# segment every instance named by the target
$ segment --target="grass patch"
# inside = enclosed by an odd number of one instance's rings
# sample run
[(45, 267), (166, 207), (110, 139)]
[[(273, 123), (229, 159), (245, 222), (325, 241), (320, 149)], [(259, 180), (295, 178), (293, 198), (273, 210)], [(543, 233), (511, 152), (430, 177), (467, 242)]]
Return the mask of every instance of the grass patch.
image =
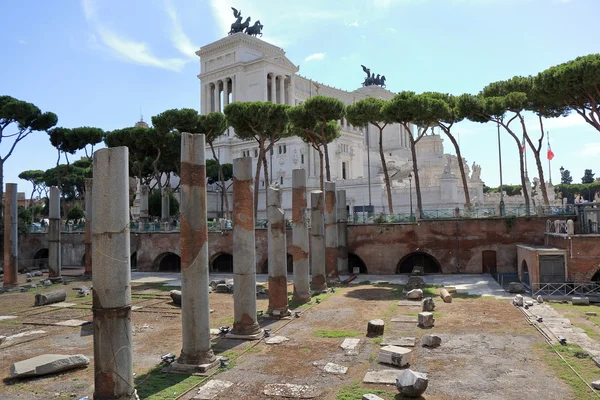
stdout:
[(364, 389), (360, 387), (360, 383), (358, 381), (351, 385), (342, 387), (336, 396), (336, 400), (361, 400), (363, 395), (370, 393), (375, 394), (381, 397), (386, 400), (394, 400), (396, 393), (391, 391), (378, 390), (372, 389)]
[(376, 345), (380, 345), (382, 342), (383, 341), (383, 337), (378, 337), (374, 339), (373, 342)]
[(160, 373), (161, 366), (152, 369), (146, 373), (135, 377), (135, 384), (138, 394), (141, 399), (156, 400), (170, 400), (174, 398), (202, 381), (205, 377), (193, 376), (180, 374)]
[(552, 351), (556, 350), (587, 382), (591, 382), (597, 379), (597, 375), (598, 368), (590, 357), (585, 356), (586, 353), (578, 345), (570, 345), (566, 346), (556, 345), (542, 345), (541, 348), (543, 357), (546, 362), (556, 374), (560, 378), (568, 385), (572, 388), (575, 398), (580, 399), (596, 399), (595, 395), (581, 379)]
[(371, 281), (369, 280), (366, 280), (358, 282), (358, 285), (370, 285), (371, 283)]
[(337, 330), (326, 330), (320, 329), (322, 330), (316, 330), (313, 332), (313, 336), (323, 338), (337, 338), (354, 337), (363, 335), (362, 332), (353, 331)]
[(221, 318), (219, 321), (219, 325), (222, 326), (232, 326), (234, 323), (234, 317), (230, 317), (226, 318)]
[(132, 297), (134, 299), (156, 299), (157, 295), (155, 294), (132, 294), (131, 298)]

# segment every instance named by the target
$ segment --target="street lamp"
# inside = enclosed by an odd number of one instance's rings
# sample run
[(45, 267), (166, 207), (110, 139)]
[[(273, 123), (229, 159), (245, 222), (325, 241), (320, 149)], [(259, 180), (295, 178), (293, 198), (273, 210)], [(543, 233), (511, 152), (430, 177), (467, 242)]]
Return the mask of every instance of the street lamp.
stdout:
[(412, 222), (413, 218), (413, 213), (412, 194), (412, 173), (409, 173), (408, 177), (409, 179), (409, 187), (410, 205), (410, 219)]

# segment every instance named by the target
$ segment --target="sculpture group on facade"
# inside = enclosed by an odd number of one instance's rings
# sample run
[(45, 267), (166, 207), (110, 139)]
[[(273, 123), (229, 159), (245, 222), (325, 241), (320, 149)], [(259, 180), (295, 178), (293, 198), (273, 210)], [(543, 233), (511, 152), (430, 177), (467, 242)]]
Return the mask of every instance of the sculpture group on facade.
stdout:
[(363, 70), (367, 75), (362, 85), (365, 86), (371, 86), (375, 85), (383, 87), (387, 86), (385, 84), (386, 79), (385, 75), (376, 74), (378, 75), (376, 77), (374, 72), (371, 75), (370, 69), (366, 67), (363, 65), (360, 66), (364, 69)]
[(243, 18), (241, 14), (241, 10), (239, 11), (231, 6), (234, 16), (237, 20), (231, 24), (231, 29), (229, 35), (243, 32), (251, 36), (262, 36), (262, 30), (263, 26), (260, 22), (258, 19), (254, 24), (255, 25), (250, 25), (251, 17), (247, 17), (243, 23), (242, 20)]

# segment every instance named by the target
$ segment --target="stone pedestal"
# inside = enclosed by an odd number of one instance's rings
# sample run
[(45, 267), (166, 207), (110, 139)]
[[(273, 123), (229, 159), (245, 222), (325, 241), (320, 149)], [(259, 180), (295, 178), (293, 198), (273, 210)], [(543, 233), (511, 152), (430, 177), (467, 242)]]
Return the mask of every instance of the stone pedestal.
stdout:
[(87, 178), (84, 180), (85, 188), (85, 218), (86, 222), (85, 229), (85, 276), (92, 276), (92, 236), (93, 204), (92, 206), (93, 193), (92, 191), (93, 181), (91, 178)]
[[(458, 195), (458, 190), (459, 178), (454, 175), (450, 173), (445, 173), (440, 176), (440, 181), (441, 203), (455, 203), (459, 202)], [(460, 203), (464, 203), (464, 200)]]
[(348, 212), (346, 206), (346, 190), (337, 190), (337, 225), (338, 247), (338, 274), (347, 274), (351, 272), (348, 268), (348, 243), (347, 228)]
[(52, 281), (58, 281), (62, 280), (61, 275), (61, 254), (60, 231), (60, 193), (58, 187), (51, 187), (49, 195), (49, 237), (48, 241), (49, 247), (49, 258), (48, 262), (49, 268), (49, 279)]
[(127, 146), (101, 149), (94, 153), (93, 166), (93, 215), (103, 217), (95, 219), (92, 229), (93, 258), (94, 272), (93, 276), (94, 370), (94, 400), (125, 399), (137, 399), (133, 378), (133, 366), (131, 310), (129, 206), (129, 163)]
[(293, 301), (300, 304), (309, 302), (311, 297), (309, 284), (310, 274), (308, 254), (309, 248), (308, 228), (306, 220), (306, 210), (307, 206), (306, 189), (306, 171), (303, 169), (294, 169), (292, 177), (292, 238), (293, 244), (291, 251), (293, 258), (293, 281), (294, 285), (293, 294)]
[(182, 349), (181, 354), (177, 361), (171, 365), (172, 369), (192, 373), (204, 373), (211, 368), (217, 366), (218, 362), (211, 348), (210, 336), (209, 279), (207, 208), (205, 154), (205, 135), (201, 134), (196, 135), (183, 132), (181, 136), (181, 229), (180, 237), (182, 290), (181, 295), (182, 319)]
[(268, 262), (269, 284), (269, 299), (268, 314), (275, 316), (282, 316), (289, 315), (287, 292), (287, 257), (286, 234), (286, 227), (284, 211), (281, 207), (282, 201), (282, 192), (279, 186), (270, 186), (267, 193), (268, 207), (267, 211), (268, 223)]
[(3, 287), (5, 290), (15, 288), (18, 284), (18, 223), (17, 200), (17, 184), (13, 183), (7, 183), (4, 202), (4, 270)]
[(327, 280), (333, 280), (338, 279), (338, 237), (336, 199), (336, 193), (335, 182), (324, 182), (324, 205), (324, 220), (326, 255), (326, 276)]
[(149, 209), (148, 202), (149, 190), (149, 186), (143, 184), (140, 188), (140, 193), (139, 214), (140, 222), (145, 223), (149, 222)]
[(252, 157), (233, 159), (233, 262), (234, 284), (234, 322), (232, 331), (228, 336), (229, 338), (250, 339), (259, 339), (265, 334), (257, 322), (256, 291), (255, 227), (252, 169)]
[(310, 244), (310, 258), (312, 279), (310, 288), (314, 291), (323, 291), (327, 289), (325, 266), (325, 248), (324, 225), (323, 217), (324, 205), (324, 197), (322, 191), (311, 191), (311, 215)]

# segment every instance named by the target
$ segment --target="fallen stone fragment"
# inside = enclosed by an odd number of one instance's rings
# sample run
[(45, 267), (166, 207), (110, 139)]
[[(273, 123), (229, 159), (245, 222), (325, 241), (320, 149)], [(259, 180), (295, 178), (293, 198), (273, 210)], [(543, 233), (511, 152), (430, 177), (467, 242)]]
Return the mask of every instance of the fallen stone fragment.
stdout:
[(421, 288), (424, 286), (424, 279), (418, 276), (410, 276), (407, 283), (405, 287), (405, 291), (409, 291), (414, 289)]
[(227, 284), (221, 283), (216, 285), (215, 292), (218, 293), (230, 293), (232, 292), (231, 288)]
[(48, 280), (43, 280), (39, 282), (44, 286), (52, 286), (52, 281)]
[(22, 332), (18, 334), (12, 335), (7, 337), (6, 340), (8, 341), (24, 337), (29, 336), (46, 333), (46, 331), (40, 330), (34, 330), (32, 331), (28, 331)]
[(446, 288), (443, 287), (439, 289), (440, 298), (441, 297), (445, 303), (452, 303), (452, 297)]
[(322, 393), (318, 388), (314, 386), (291, 384), (269, 384), (265, 386), (263, 393), (268, 396), (277, 396), (287, 398), (294, 398), (307, 399), (314, 398), (318, 396)]
[(597, 312), (585, 312), (585, 315), (588, 316), (597, 316)]
[(217, 335), (221, 334), (221, 333), (220, 329), (212, 328), (210, 330), (210, 334), (213, 335)]
[(522, 296), (519, 294), (517, 294), (513, 299), (513, 305), (521, 307), (524, 305), (524, 301)]
[(528, 307), (532, 307), (534, 306), (534, 302), (531, 300), (527, 300), (526, 302), (525, 300), (525, 305), (530, 306)]
[(509, 285), (508, 292), (511, 293), (525, 293), (526, 291), (525, 286), (520, 282), (511, 282)]
[(423, 290), (419, 289), (414, 289), (407, 292), (407, 298), (410, 299), (414, 299), (419, 300), (423, 298)]
[(430, 347), (437, 347), (441, 344), (442, 340), (440, 336), (431, 334), (426, 334), (421, 337), (421, 343), (423, 346)]
[(380, 344), (382, 346), (392, 346), (409, 347), (413, 347), (415, 346), (416, 338), (414, 337), (406, 337), (402, 338), (384, 338)]
[(177, 290), (171, 290), (169, 293), (170, 296), (174, 304), (181, 306), (181, 291)]
[(67, 355), (45, 354), (15, 363), (11, 366), (11, 377), (16, 378), (20, 378), (34, 376), (40, 376), (64, 371), (89, 365), (90, 361), (86, 356), (80, 354), (76, 355)]
[(378, 356), (378, 362), (393, 365), (400, 367), (405, 366), (409, 364), (411, 360), (412, 350), (397, 346), (385, 346), (380, 349)]
[(370, 337), (375, 337), (383, 335), (385, 326), (385, 322), (383, 320), (379, 319), (373, 319), (375, 320), (371, 320), (368, 322), (367, 331), (367, 336)]
[(371, 371), (367, 372), (363, 379), (363, 383), (386, 384), (396, 384), (396, 378), (400, 372), (396, 369), (385, 369), (387, 370)]
[(268, 344), (280, 344), (286, 341), (290, 341), (289, 340), (287, 337), (281, 336), (273, 336), (275, 337), (270, 337), (266, 339), (265, 338), (265, 343)]
[(210, 381), (198, 390), (198, 394), (192, 399), (203, 400), (210, 400), (215, 399), (224, 391), (233, 385), (233, 383), (228, 381), (218, 380), (215, 379)]
[(0, 321), (3, 320), (5, 320), (17, 318), (17, 316), (7, 315), (9, 316), (1, 316), (0, 314)]
[(342, 343), (340, 346), (342, 349), (347, 350), (352, 350), (356, 349), (356, 348), (360, 342), (360, 339), (350, 338), (346, 338)]
[(347, 367), (333, 363), (327, 363), (324, 368), (324, 371), (329, 373), (336, 374), (346, 374), (348, 367)]
[(591, 384), (592, 387), (597, 390), (600, 390), (600, 380), (596, 380), (598, 381), (593, 381)]
[(586, 306), (589, 305), (589, 298), (587, 297), (572, 297), (571, 301), (572, 303), (572, 305), (582, 305)]
[(77, 305), (75, 303), (65, 302), (57, 302), (59, 303), (50, 304), (50, 307), (65, 308), (71, 307)]
[(435, 308), (435, 304), (433, 299), (432, 297), (428, 297), (424, 299), (422, 305), (422, 311), (427, 312), (433, 312)]
[(43, 273), (40, 271), (34, 271), (32, 274), (32, 276), (37, 277), (43, 276)]
[(430, 328), (434, 326), (434, 322), (435, 322), (433, 314), (429, 312), (422, 312), (418, 314), (418, 326), (422, 328)]
[(67, 320), (55, 323), (54, 325), (61, 326), (76, 327), (84, 325), (90, 323), (89, 321), (80, 320), (74, 319), (70, 319), (72, 320)]
[(35, 306), (42, 306), (55, 303), (63, 302), (66, 298), (66, 290), (57, 290), (59, 291), (54, 291), (35, 295)]
[(600, 357), (592, 357), (592, 359), (596, 365), (596, 366), (600, 368)]
[(363, 400), (385, 400), (380, 397), (374, 394), (363, 394), (362, 399)]
[(402, 372), (396, 379), (396, 386), (400, 394), (406, 397), (416, 398), (420, 396), (424, 393), (427, 388), (428, 384), (428, 379), (426, 374), (414, 371), (409, 369)]
[(537, 301), (540, 305), (541, 304), (544, 302), (542, 297), (543, 296), (539, 295), (537, 297)]

